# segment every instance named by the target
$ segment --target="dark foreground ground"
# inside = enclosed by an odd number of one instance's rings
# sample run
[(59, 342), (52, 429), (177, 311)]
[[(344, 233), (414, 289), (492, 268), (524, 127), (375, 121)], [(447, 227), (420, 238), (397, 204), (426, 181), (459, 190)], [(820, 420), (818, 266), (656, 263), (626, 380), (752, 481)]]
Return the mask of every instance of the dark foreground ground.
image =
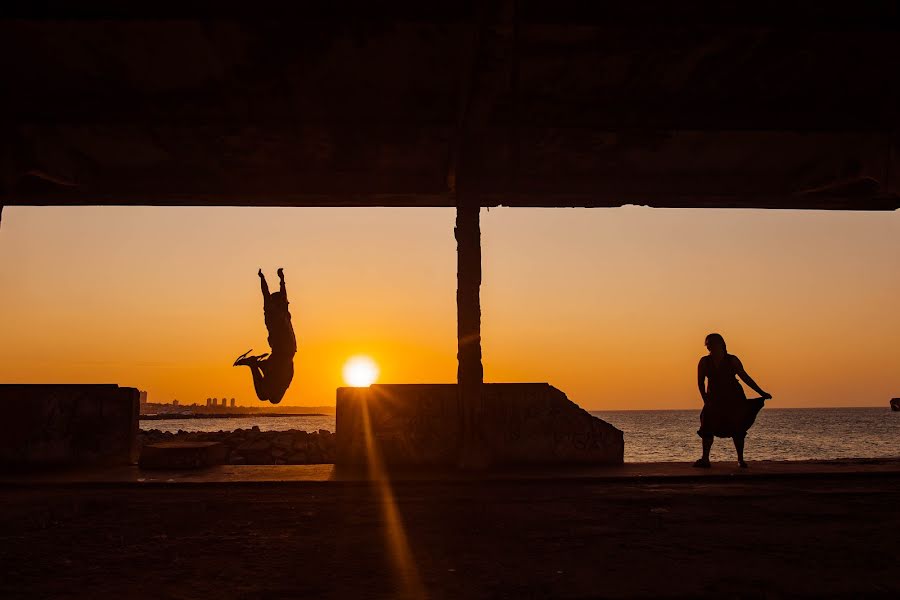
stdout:
[[(381, 490), (361, 483), (140, 486), (0, 487), (0, 597), (181, 598), (375, 598), (407, 595), (437, 598), (577, 598), (643, 596), (699, 597), (900, 596), (900, 475), (879, 475), (870, 477), (661, 483), (559, 481), (537, 482), (407, 482), (394, 486), (395, 513)], [(389, 526), (396, 513), (407, 536)]]

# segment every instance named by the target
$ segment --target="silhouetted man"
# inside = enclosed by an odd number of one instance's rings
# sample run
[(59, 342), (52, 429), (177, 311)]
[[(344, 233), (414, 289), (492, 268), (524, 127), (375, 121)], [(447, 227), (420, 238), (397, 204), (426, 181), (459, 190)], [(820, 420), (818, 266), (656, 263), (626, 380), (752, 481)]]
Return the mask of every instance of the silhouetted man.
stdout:
[(298, 350), (289, 312), (283, 271), (280, 267), (277, 272), (280, 282), (280, 290), (271, 294), (261, 268), (258, 273), (264, 302), (264, 318), (268, 333), (268, 342), (272, 352), (256, 356), (247, 356), (252, 350), (243, 354), (234, 362), (234, 366), (246, 366), (250, 368), (256, 393), (259, 399), (277, 404), (281, 401), (293, 378), (293, 358)]

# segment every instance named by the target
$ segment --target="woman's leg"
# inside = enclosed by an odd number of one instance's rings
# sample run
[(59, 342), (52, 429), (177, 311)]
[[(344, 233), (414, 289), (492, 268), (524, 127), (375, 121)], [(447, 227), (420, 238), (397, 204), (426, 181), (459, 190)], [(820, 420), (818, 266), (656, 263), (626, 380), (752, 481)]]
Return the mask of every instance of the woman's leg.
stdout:
[(713, 444), (714, 437), (704, 437), (702, 440), (702, 452), (703, 450), (702, 460), (708, 462), (711, 448)]
[(693, 467), (709, 468), (710, 466), (709, 458), (710, 450), (714, 441), (714, 437), (710, 436), (711, 437), (702, 437), (702, 445), (703, 453), (702, 458), (695, 461)]
[(743, 458), (744, 442), (744, 436), (735, 436), (733, 440), (737, 455), (739, 464), (741, 467), (746, 468), (747, 465)]

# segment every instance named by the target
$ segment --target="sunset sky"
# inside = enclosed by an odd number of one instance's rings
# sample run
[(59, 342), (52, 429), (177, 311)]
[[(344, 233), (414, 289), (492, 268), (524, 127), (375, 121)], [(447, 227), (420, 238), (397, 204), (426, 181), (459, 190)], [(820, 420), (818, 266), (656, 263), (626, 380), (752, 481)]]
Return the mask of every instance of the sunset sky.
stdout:
[[(276, 267), (284, 267), (298, 345), (295, 381), (282, 402), (293, 405), (332, 405), (346, 359), (362, 353), (376, 360), (382, 383), (454, 382), (456, 373), (455, 305), (456, 267), (453, 209), (165, 208), (4, 208), (0, 228), (0, 382), (110, 382), (147, 389), (153, 402), (205, 403), (207, 397), (237, 397), (239, 405), (257, 405), (248, 369), (230, 366), (245, 350), (268, 351), (256, 270), (261, 266), (277, 287)], [(769, 407), (832, 406), (885, 406), (900, 389), (900, 213), (721, 210), (670, 210), (629, 207), (614, 209), (482, 209), (484, 283), (482, 289), (484, 366), (486, 382), (548, 381), (586, 409), (697, 408), (696, 367), (706, 333), (718, 330), (760, 385), (775, 396)]]

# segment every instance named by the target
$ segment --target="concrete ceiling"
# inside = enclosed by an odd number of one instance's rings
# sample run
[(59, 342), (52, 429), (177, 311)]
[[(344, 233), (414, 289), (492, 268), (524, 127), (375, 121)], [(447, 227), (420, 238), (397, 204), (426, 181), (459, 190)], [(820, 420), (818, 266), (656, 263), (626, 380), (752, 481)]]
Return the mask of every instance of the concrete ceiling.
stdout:
[(524, 1), (387, 3), (309, 2), (285, 14), (269, 2), (184, 2), (177, 10), (147, 3), (50, 3), (51, 19), (23, 3), (11, 3), (0, 25), (0, 68), (3, 74), (0, 204), (284, 205), (297, 206), (451, 206), (459, 203), (520, 206), (619, 206), (895, 209), (899, 207), (900, 44), (896, 2), (739, 3), (742, 13), (723, 9), (723, 2), (600, 2)]

